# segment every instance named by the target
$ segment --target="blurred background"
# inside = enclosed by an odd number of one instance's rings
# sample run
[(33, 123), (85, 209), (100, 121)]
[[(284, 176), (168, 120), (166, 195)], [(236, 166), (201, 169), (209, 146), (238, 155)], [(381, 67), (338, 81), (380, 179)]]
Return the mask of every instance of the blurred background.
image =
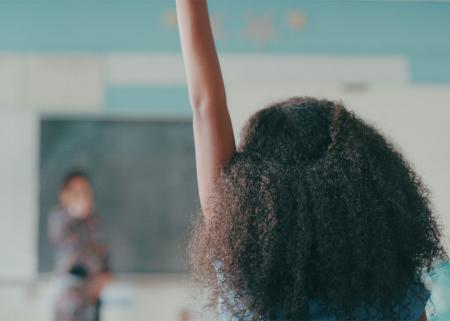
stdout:
[[(54, 289), (52, 278), (53, 252), (47, 236), (48, 213), (58, 201), (58, 189), (65, 174), (72, 168), (83, 168), (91, 175), (102, 231), (110, 250), (113, 281), (104, 291), (104, 320), (197, 320), (209, 318), (200, 314), (202, 299), (195, 296), (186, 276), (185, 249), (189, 225), (198, 208), (189, 102), (178, 40), (174, 1), (150, 0), (0, 0), (0, 178), (0, 321), (51, 320)], [(397, 143), (431, 190), (435, 209), (442, 223), (446, 246), (450, 251), (450, 143), (450, 3), (426, 1), (296, 1), (280, 0), (226, 1), (210, 1), (212, 20), (224, 74), (232, 119), (237, 135), (249, 115), (272, 102), (291, 96), (307, 95), (342, 100), (346, 106), (377, 126)], [(429, 279), (432, 289), (432, 302), (426, 307), (435, 320), (450, 320), (450, 266), (443, 262)]]

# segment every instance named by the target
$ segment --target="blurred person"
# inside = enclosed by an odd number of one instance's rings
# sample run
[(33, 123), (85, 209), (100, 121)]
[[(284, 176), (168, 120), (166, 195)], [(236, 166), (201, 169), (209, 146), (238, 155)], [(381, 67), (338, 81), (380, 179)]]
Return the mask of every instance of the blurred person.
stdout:
[(49, 216), (48, 222), (49, 238), (55, 248), (55, 268), (59, 281), (59, 287), (55, 304), (55, 321), (100, 321), (101, 291), (111, 280), (108, 251), (100, 236), (99, 220), (94, 214), (95, 207), (92, 188), (89, 177), (84, 171), (74, 170), (67, 175), (62, 183), (59, 194), (59, 203)]
[(189, 248), (194, 278), (211, 289), (211, 304), (216, 305), (220, 320), (246, 321), (287, 320), (428, 320), (424, 308), (431, 294), (422, 280), (423, 272), (430, 272), (436, 262), (448, 258), (441, 243), (440, 230), (430, 204), (428, 192), (413, 169), (389, 140), (338, 102), (303, 97), (289, 99), (265, 108), (251, 117), (244, 128), (240, 144), (236, 150), (223, 80), (211, 30), (206, 0), (176, 0), (178, 23), (192, 106), (198, 185), (203, 215), (195, 227)]
[(193, 320), (192, 315), (190, 310), (186, 308), (182, 308), (179, 314), (179, 321), (191, 321)]

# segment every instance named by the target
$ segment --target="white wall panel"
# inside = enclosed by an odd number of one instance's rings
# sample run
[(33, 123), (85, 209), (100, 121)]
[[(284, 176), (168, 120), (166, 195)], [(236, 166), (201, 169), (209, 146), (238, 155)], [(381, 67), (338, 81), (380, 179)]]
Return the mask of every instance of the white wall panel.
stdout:
[(23, 101), (23, 92), (24, 61), (23, 57), (18, 55), (6, 54), (0, 54), (0, 109), (18, 107)]
[(52, 55), (31, 55), (27, 57), (25, 87), (25, 105), (33, 109), (46, 110), (55, 110), (59, 112), (67, 110), (80, 111), (93, 111), (100, 110), (103, 103), (103, 96), (104, 92), (102, 63), (100, 58), (96, 56), (84, 55)]
[(37, 183), (38, 151), (37, 147), (38, 137), (38, 119), (35, 114), (22, 112), (0, 111), (0, 144), (2, 151), (0, 162), (0, 249), (2, 260), (0, 267), (0, 279), (18, 280), (27, 279), (33, 277), (36, 271), (37, 227), (38, 218)]
[(115, 54), (107, 55), (105, 59), (105, 74), (108, 83), (115, 85), (173, 85), (186, 83), (183, 63), (180, 55), (176, 54), (169, 53), (165, 54), (140, 55), (138, 54)]
[[(409, 67), (407, 59), (402, 56), (350, 56), (346, 55), (332, 56), (278, 55), (243, 54), (225, 54), (220, 56), (226, 82), (234, 83), (253, 84), (281, 83), (310, 84), (317, 86), (337, 84), (357, 84), (361, 83), (378, 84), (385, 86), (396, 85), (406, 85), (409, 81)], [(118, 54), (107, 55), (106, 64), (106, 78), (108, 83), (118, 85), (182, 84), (186, 82), (181, 56), (176, 54), (123, 55)]]

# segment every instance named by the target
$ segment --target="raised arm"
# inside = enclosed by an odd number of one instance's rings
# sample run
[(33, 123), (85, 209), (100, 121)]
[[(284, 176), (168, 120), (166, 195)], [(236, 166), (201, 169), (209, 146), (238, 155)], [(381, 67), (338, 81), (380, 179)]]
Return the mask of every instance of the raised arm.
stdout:
[(428, 320), (427, 317), (425, 310), (424, 311), (422, 315), (418, 321), (427, 321)]
[(201, 205), (206, 217), (208, 212), (208, 199), (222, 167), (226, 165), (236, 151), (232, 126), (228, 110), (224, 85), (210, 24), (206, 0), (176, 0), (178, 21), (183, 56), (188, 82), (190, 100), (193, 113), (193, 118), (195, 149), (198, 185)]

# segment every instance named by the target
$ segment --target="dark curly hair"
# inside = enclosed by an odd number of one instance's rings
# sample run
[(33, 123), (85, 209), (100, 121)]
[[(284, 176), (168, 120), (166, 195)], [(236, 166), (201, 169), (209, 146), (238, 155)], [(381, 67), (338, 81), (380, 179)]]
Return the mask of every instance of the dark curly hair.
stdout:
[[(211, 303), (215, 304), (225, 289), (232, 289), (244, 308), (239, 313), (250, 311), (254, 320), (273, 320), (278, 310), (283, 312), (285, 320), (309, 320), (309, 302), (316, 299), (327, 312), (339, 319), (356, 319), (357, 311), (364, 311), (362, 319), (399, 319), (400, 314), (408, 310), (407, 304), (397, 306), (411, 289), (416, 289), (416, 295), (423, 293), (422, 272), (429, 272), (436, 261), (448, 259), (440, 240), (440, 228), (432, 211), (427, 190), (411, 167), (394, 146), (375, 129), (338, 103), (310, 98), (293, 98), (262, 110), (252, 116), (245, 127), (238, 151), (223, 171), (209, 205), (208, 220), (200, 218), (194, 227), (190, 247), (191, 266), (194, 278), (211, 289)], [(220, 271), (224, 278), (218, 279), (216, 261), (220, 261)]]

